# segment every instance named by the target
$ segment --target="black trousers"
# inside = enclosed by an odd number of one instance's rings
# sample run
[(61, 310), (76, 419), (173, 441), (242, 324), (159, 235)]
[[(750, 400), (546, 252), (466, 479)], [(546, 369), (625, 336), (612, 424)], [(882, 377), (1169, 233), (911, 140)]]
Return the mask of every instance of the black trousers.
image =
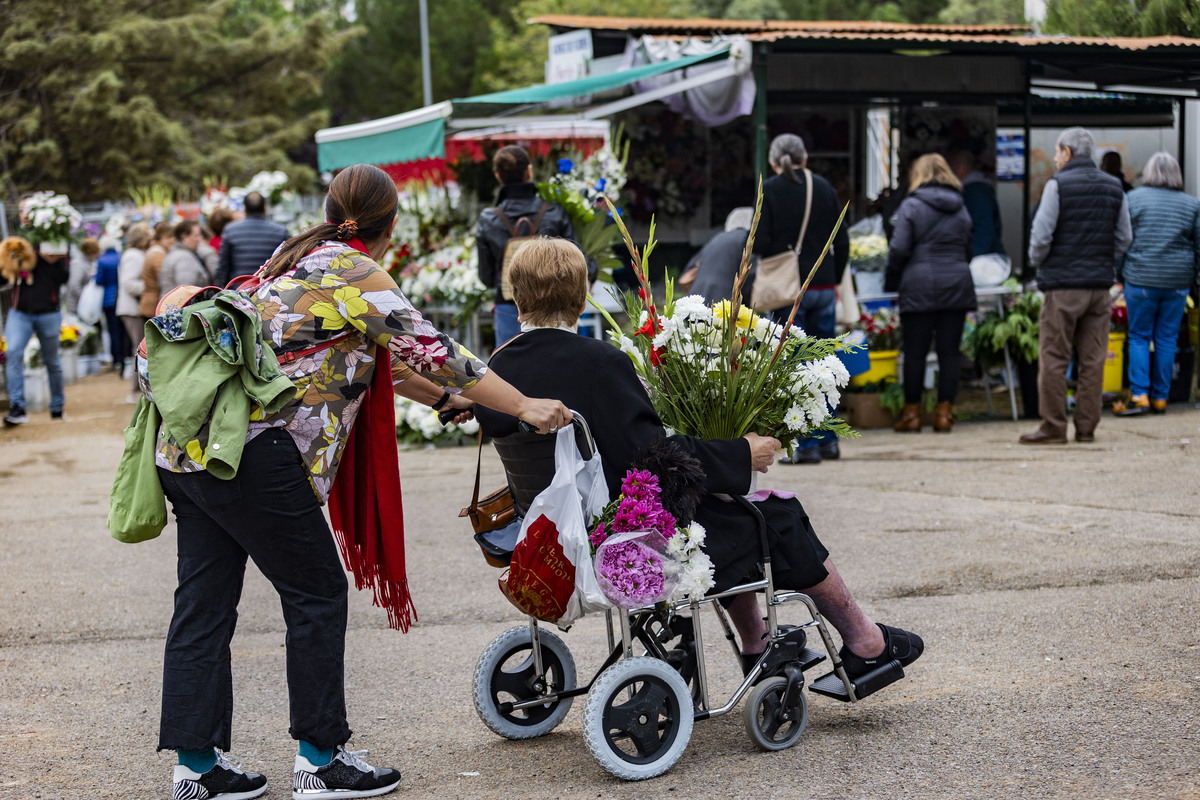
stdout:
[(966, 311), (909, 312), (901, 314), (904, 362), (903, 381), (906, 404), (919, 404), (923, 393), (926, 359), (931, 347), (931, 340), (936, 339), (938, 363), (938, 381), (937, 394), (938, 402), (954, 402), (960, 385), (962, 356), (960, 347)]
[(325, 750), (347, 742), (350, 737), (344, 698), (344, 656), (348, 585), (331, 532), (307, 478), (306, 469), (288, 432), (274, 429), (259, 435), (246, 445), (236, 478), (225, 482), (205, 472), (180, 474), (158, 469), (163, 490), (173, 506), (178, 525), (178, 586), (165, 651), (159, 749), (230, 749), (233, 699), (230, 650), (248, 555), (279, 594), (286, 626), (286, 666), (290, 706), (290, 734)]

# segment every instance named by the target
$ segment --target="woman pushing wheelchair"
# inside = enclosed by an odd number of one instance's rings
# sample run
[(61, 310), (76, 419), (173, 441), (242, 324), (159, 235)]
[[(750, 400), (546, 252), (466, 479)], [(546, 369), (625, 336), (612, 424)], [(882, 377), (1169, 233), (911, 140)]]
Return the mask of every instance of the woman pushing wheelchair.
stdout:
[[(720, 495), (740, 496), (749, 493), (752, 471), (766, 472), (781, 444), (777, 439), (750, 433), (733, 440), (704, 439), (680, 434), (669, 437), (630, 359), (615, 346), (576, 334), (577, 321), (586, 307), (587, 283), (586, 262), (577, 247), (564, 240), (537, 238), (522, 246), (510, 266), (511, 284), (523, 332), (494, 354), (489, 364), (527, 396), (557, 399), (587, 420), (599, 451), (611, 497), (618, 496), (625, 472), (652, 446), (676, 448), (699, 463), (703, 491), (693, 517), (708, 531), (704, 548), (715, 566), (715, 593), (756, 579), (762, 555), (756, 522), (741, 506)], [(843, 644), (839, 656), (851, 682), (893, 661), (907, 667), (921, 655), (924, 646), (920, 636), (901, 629), (874, 623), (857, 604), (797, 499), (773, 493), (755, 494), (755, 505), (765, 518), (775, 585), (805, 593), (840, 634)], [(755, 593), (744, 593), (723, 600), (740, 640), (743, 668), (749, 674), (767, 646), (767, 631)], [(474, 410), (486, 435), (498, 439), (518, 432), (518, 419), (481, 405)]]

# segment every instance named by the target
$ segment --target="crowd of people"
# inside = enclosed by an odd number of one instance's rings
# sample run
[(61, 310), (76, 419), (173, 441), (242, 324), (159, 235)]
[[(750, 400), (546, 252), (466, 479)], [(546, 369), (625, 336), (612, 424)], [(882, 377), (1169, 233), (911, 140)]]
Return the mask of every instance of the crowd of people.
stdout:
[[(39, 267), (33, 271), (33, 286), (17, 296), (6, 323), (5, 337), (9, 351), (5, 375), (10, 407), (3, 420), (8, 428), (28, 422), (24, 399), (23, 353), (33, 333), (37, 333), (50, 384), (50, 418), (61, 420), (65, 403), (58, 340), (63, 312), (75, 316), (84, 287), (92, 281), (103, 289), (101, 328), (111, 369), (131, 382), (128, 402), (135, 403), (141, 394), (135, 356), (143, 338), (145, 322), (156, 315), (159, 299), (178, 286), (223, 286), (235, 277), (254, 274), (289, 235), (285, 227), (266, 218), (266, 203), (261, 194), (252, 191), (245, 197), (243, 213), (218, 208), (202, 223), (190, 218), (177, 223), (137, 221), (127, 227), (120, 238), (108, 234), (85, 238), (69, 254), (53, 252), (53, 246), (44, 243), (34, 247)], [(22, 207), (21, 225), (28, 224)]]
[[(342, 170), (330, 183), (322, 223), (295, 237), (266, 218), (263, 197), (247, 194), (243, 220), (224, 213), (172, 225), (135, 223), (122, 236), (85, 240), (71, 256), (44, 246), (7, 319), (9, 426), (25, 423), (19, 354), (34, 334), (41, 339), (51, 387), (50, 417), (62, 418), (64, 402), (57, 348), (62, 309), (74, 311), (88, 282), (99, 285), (114, 369), (128, 373), (136, 411), (111, 502), (110, 531), (158, 535), (169, 500), (177, 522), (178, 582), (165, 652), (158, 748), (176, 752), (173, 797), (255, 797), (266, 790), (266, 778), (233, 760), (230, 651), (246, 562), (252, 559), (279, 594), (287, 631), (286, 654), (296, 796), (366, 797), (392, 791), (401, 773), (371, 765), (351, 749), (343, 683), (348, 588), (334, 536), (349, 544), (346, 553), (378, 554), (378, 564), (350, 563), (401, 628), (412, 620), (403, 566), (403, 522), (389, 512), (399, 494), (393, 393), (463, 419), (478, 410), (482, 427), (493, 438), (516, 435), (519, 421), (544, 434), (568, 425), (576, 408), (590, 420), (611, 487), (618, 484), (636, 449), (667, 434), (625, 354), (575, 333), (596, 268), (583, 257), (563, 209), (538, 199), (525, 150), (506, 146), (493, 160), (501, 197), (479, 218), (479, 277), (496, 292), (497, 354), (486, 364), (424, 319), (380, 265), (397, 222), (396, 187), (384, 171), (364, 164)], [(1067, 366), (1077, 352), (1075, 439), (1092, 441), (1100, 416), (1100, 380), (1113, 286), (1123, 286), (1130, 309), (1132, 402), (1123, 411), (1162, 410), (1184, 300), (1200, 270), (1200, 202), (1184, 194), (1179, 165), (1165, 152), (1151, 158), (1139, 187), (1129, 192), (1094, 164), (1091, 134), (1073, 127), (1057, 139), (1057, 167), (1035, 215), (1029, 257), (1045, 297), (1041, 321), (1041, 425), (1023, 444), (1065, 443)], [(935, 340), (940, 368), (934, 430), (950, 432), (960, 377), (959, 343), (966, 314), (977, 305), (970, 263), (980, 256), (1003, 254), (994, 193), (965, 156), (930, 153), (914, 160), (905, 197), (891, 215), (886, 288), (896, 292), (905, 334), (905, 409), (896, 430), (920, 431), (918, 404), (927, 354)], [(783, 135), (771, 142), (756, 255), (766, 258), (791, 249), (804, 278), (832, 236), (832, 255), (816, 270), (795, 323), (812, 336), (832, 337), (848, 260), (848, 238), (835, 228), (840, 210), (833, 186), (807, 168), (808, 152), (799, 136)], [(858, 607), (798, 500), (768, 497), (757, 500), (768, 525), (777, 586), (807, 592), (843, 638), (840, 657), (852, 681), (891, 660), (910, 665), (925, 649), (919, 635), (874, 622)], [(750, 433), (732, 441), (669, 437), (703, 466), (704, 485), (696, 516), (711, 532), (707, 542), (721, 590), (755, 576), (755, 538), (721, 494), (745, 494), (751, 472), (768, 470), (782, 442)], [(726, 297), (748, 236), (749, 209), (738, 209), (696, 259), (693, 290), (714, 301)], [(765, 646), (762, 612), (753, 594), (729, 601), (747, 671)], [(132, 366), (143, 336), (151, 364), (188, 364), (188, 392)], [(839, 458), (837, 437), (815, 436), (797, 443), (792, 464)], [(250, 275), (245, 293), (220, 293), (192, 306), (175, 301), (180, 286), (224, 286)], [(256, 358), (253, 342), (269, 344), (279, 361)], [(224, 355), (220, 369), (203, 359), (212, 350)], [(768, 310), (778, 320), (791, 310), (786, 306)]]

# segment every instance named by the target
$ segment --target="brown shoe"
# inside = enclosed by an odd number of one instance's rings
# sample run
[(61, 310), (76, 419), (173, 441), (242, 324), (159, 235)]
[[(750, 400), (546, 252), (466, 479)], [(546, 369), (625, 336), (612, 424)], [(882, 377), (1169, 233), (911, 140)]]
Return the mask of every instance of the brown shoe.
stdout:
[(1018, 438), (1021, 444), (1035, 445), (1052, 444), (1065, 444), (1067, 440), (1065, 436), (1053, 436), (1040, 429), (1032, 433), (1023, 435)]
[(906, 404), (903, 413), (899, 420), (895, 424), (893, 429), (897, 432), (920, 432), (921, 428), (920, 409), (918, 404)]
[(1076, 442), (1081, 443), (1092, 443), (1095, 441), (1095, 437), (1093, 433), (1086, 433), (1076, 431), (1075, 438)]
[(935, 416), (933, 424), (933, 428), (935, 432), (950, 432), (954, 423), (952, 408), (951, 402), (939, 402), (935, 409)]
[(1150, 409), (1152, 413), (1159, 414), (1165, 413), (1167, 409), (1167, 400), (1152, 399), (1150, 402)]

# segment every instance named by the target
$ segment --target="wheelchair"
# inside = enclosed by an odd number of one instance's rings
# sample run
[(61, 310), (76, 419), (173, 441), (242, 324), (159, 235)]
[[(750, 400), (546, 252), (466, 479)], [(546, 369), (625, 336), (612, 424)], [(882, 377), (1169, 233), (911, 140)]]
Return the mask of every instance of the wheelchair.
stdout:
[[(547, 734), (564, 720), (576, 697), (584, 697), (583, 732), (588, 749), (602, 768), (618, 778), (634, 781), (657, 777), (672, 767), (687, 747), (695, 722), (731, 713), (742, 700), (743, 725), (751, 741), (762, 751), (778, 751), (795, 745), (807, 726), (808, 708), (805, 690), (845, 702), (855, 702), (903, 676), (901, 664), (893, 660), (851, 681), (825, 622), (809, 596), (774, 588), (765, 519), (754, 504), (741, 497), (732, 498), (757, 520), (762, 551), (761, 578), (708, 596), (631, 610), (612, 608), (606, 611), (608, 655), (586, 684), (580, 685), (574, 660), (564, 640), (530, 615), (528, 624), (511, 628), (491, 641), (477, 660), (473, 678), (473, 703), (483, 723), (496, 734), (511, 740), (531, 739)], [(765, 594), (768, 642), (763, 655), (726, 700), (711, 700), (701, 609), (710, 607), (740, 666), (740, 654), (730, 619), (719, 600), (750, 592)], [(519, 517), (554, 475), (554, 436), (540, 436), (528, 429), (492, 440), (502, 460)], [(497, 537), (476, 533), (476, 540), (491, 565), (506, 563), (516, 537), (516, 527)], [(575, 414), (575, 437), (581, 455), (588, 460), (597, 451), (584, 419)], [(807, 621), (793, 627), (776, 622), (780, 606), (797, 602), (807, 611)], [(828, 660), (829, 671), (807, 684), (805, 673)], [(807, 647), (808, 631), (818, 633), (824, 652)]]

